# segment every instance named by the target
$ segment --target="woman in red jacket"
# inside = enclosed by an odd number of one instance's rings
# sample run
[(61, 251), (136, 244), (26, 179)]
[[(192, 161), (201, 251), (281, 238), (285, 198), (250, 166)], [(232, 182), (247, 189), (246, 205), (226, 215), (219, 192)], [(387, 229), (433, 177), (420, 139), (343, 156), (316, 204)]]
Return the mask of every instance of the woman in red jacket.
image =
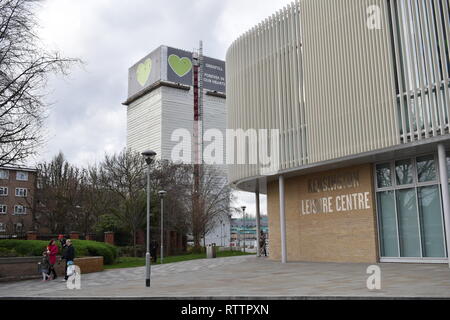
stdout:
[(56, 256), (58, 252), (58, 247), (55, 243), (55, 240), (52, 239), (47, 247), (47, 253), (49, 257), (49, 260), (50, 266), (48, 274), (50, 275), (52, 272), (53, 276), (53, 280), (57, 278), (57, 276), (54, 266), (56, 262)]

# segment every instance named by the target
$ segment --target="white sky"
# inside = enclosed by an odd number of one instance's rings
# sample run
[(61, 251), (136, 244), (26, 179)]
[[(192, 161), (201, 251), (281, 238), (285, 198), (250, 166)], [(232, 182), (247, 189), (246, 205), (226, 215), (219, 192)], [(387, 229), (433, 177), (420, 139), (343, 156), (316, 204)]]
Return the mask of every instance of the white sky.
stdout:
[[(226, 50), (237, 37), (276, 11), (287, 5), (292, 0), (224, 0), (220, 1), (206, 0), (130, 0), (126, 1), (114, 0), (43, 0), (38, 16), (42, 25), (38, 33), (48, 49), (59, 50), (63, 56), (81, 58), (85, 64), (81, 67), (74, 67), (68, 77), (53, 77), (49, 83), (49, 92), (47, 100), (53, 104), (46, 124), (47, 142), (33, 162), (51, 159), (57, 152), (62, 151), (70, 162), (82, 166), (102, 160), (105, 153), (118, 152), (126, 146), (126, 107), (121, 104), (126, 98), (127, 88), (128, 68), (158, 46), (166, 45), (189, 50), (196, 48), (200, 39), (204, 41), (204, 54), (219, 59), (225, 59)], [(252, 193), (238, 192), (236, 206), (247, 205), (246, 213), (255, 213), (254, 197)], [(263, 195), (261, 210), (266, 213), (266, 200)]]

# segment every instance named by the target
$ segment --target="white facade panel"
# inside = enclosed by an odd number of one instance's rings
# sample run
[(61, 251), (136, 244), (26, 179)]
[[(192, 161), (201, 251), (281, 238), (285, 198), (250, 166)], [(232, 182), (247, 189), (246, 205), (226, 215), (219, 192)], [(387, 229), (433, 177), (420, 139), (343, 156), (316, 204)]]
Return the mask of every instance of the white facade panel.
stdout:
[(162, 105), (161, 87), (155, 90), (131, 103), (127, 109), (127, 148), (139, 153), (149, 149), (154, 150), (159, 156), (161, 153), (161, 123), (162, 119), (161, 115)]
[[(161, 108), (162, 120), (161, 136), (162, 146), (162, 155), (163, 159), (172, 159), (172, 151), (175, 146), (182, 143), (184, 149), (190, 149), (193, 153), (194, 151), (192, 138), (194, 113), (193, 110), (193, 90), (184, 90), (168, 87), (162, 87), (162, 110)], [(225, 99), (204, 94), (204, 101), (203, 128), (204, 134), (207, 130), (214, 129), (218, 129), (225, 138), (226, 122), (226, 110)], [(172, 134), (179, 129), (190, 131), (191, 145), (189, 146), (187, 141), (180, 142), (180, 140), (172, 141)], [(211, 142), (205, 142), (203, 147), (205, 147)], [(225, 151), (222, 161), (225, 161)], [(191, 159), (193, 162), (193, 155)]]
[[(128, 106), (127, 115), (127, 147), (133, 151), (140, 152), (151, 149), (158, 153), (157, 158), (175, 161), (179, 158), (172, 158), (172, 152), (176, 146), (191, 152), (190, 161), (194, 160), (193, 154), (194, 150), (193, 143), (193, 90), (186, 90), (165, 86), (161, 86), (133, 102)], [(213, 129), (220, 131), (220, 136), (214, 135), (214, 140), (225, 141), (226, 127), (226, 107), (224, 98), (207, 95), (205, 90), (204, 96), (204, 107), (203, 122), (204, 132)], [(224, 144), (220, 144), (216, 151), (224, 155), (218, 161), (217, 167), (224, 179), (226, 179), (227, 169), (225, 162), (226, 152)], [(179, 129), (189, 133), (187, 140), (181, 140), (176, 134)], [(204, 143), (204, 149), (214, 141)]]
[[(171, 152), (175, 145), (180, 143), (177, 141), (171, 141), (172, 134), (178, 129), (184, 129), (190, 132), (190, 138), (192, 138), (193, 126), (193, 90), (183, 90), (167, 87), (162, 87), (162, 108), (161, 112), (162, 120), (161, 136), (162, 140), (162, 159), (172, 160)], [(190, 141), (182, 141), (185, 150), (191, 149)]]
[[(450, 49), (448, 40), (450, 35), (449, 0), (418, 1), (398, 0), (351, 0), (345, 1), (323, 0), (297, 0), (258, 24), (234, 41), (227, 51), (227, 127), (233, 129), (279, 129), (279, 152), (268, 171), (261, 165), (255, 166), (250, 163), (230, 166), (228, 172), (230, 182), (235, 184), (261, 177), (304, 168), (328, 161), (333, 161), (376, 151), (449, 133), (450, 87)], [(379, 20), (380, 26), (371, 25), (371, 18)]]

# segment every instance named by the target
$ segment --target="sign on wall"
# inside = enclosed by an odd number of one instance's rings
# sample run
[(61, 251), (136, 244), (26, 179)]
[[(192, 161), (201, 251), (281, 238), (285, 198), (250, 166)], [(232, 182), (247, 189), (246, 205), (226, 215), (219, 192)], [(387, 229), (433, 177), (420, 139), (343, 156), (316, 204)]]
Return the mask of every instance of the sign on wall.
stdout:
[(158, 48), (149, 54), (134, 65), (129, 69), (128, 93), (128, 97), (132, 96), (142, 90), (161, 79), (161, 48)]
[[(128, 97), (135, 95), (155, 83), (161, 80), (191, 86), (193, 85), (193, 65), (192, 52), (169, 47), (161, 46), (134, 65), (129, 70), (129, 76)], [(203, 83), (204, 89), (218, 92), (225, 93), (225, 62), (220, 60), (207, 57), (204, 57), (204, 72)]]
[(167, 80), (171, 82), (178, 83), (190, 86), (192, 85), (192, 74), (193, 70), (192, 53), (187, 51), (167, 47)]
[[(308, 179), (307, 184), (307, 196), (300, 201), (300, 209), (301, 215), (341, 212), (357, 211), (371, 209), (371, 201), (370, 192), (360, 190), (361, 185), (360, 180), (359, 171), (353, 171), (342, 173), (334, 174)], [(318, 194), (318, 196), (313, 195)]]
[(203, 84), (204, 88), (208, 90), (224, 93), (226, 92), (225, 77), (225, 62), (223, 61), (207, 57), (204, 57), (204, 65), (203, 72), (204, 70)]

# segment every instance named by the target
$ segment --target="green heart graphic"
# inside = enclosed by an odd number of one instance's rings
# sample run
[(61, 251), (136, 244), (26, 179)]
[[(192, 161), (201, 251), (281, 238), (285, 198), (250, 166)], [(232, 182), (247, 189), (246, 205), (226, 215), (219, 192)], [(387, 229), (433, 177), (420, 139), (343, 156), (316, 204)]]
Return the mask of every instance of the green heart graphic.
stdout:
[(171, 54), (168, 58), (168, 62), (171, 68), (179, 77), (183, 77), (185, 75), (190, 71), (192, 67), (192, 63), (190, 59), (186, 57), (181, 58), (174, 54)]
[(152, 65), (152, 61), (149, 57), (148, 59), (146, 59), (144, 63), (140, 63), (138, 66), (136, 73), (136, 77), (138, 82), (141, 86), (144, 86), (148, 79), (151, 71)]

